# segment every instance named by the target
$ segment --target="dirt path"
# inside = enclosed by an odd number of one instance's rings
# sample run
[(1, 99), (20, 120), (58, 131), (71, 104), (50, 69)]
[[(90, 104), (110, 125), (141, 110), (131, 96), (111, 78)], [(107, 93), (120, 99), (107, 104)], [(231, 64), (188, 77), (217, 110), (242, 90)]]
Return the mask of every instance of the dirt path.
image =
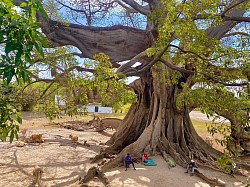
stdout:
[[(24, 119), (24, 127), (31, 123), (33, 124), (28, 132), (28, 136), (34, 133), (42, 133), (46, 142), (40, 145), (33, 144), (29, 144), (24, 147), (15, 147), (15, 141), (12, 145), (6, 142), (0, 142), (0, 187), (34, 187), (32, 175), (32, 170), (36, 164), (43, 168), (44, 174), (42, 182), (48, 187), (65, 187), (69, 186), (78, 180), (79, 175), (85, 175), (89, 168), (95, 165), (90, 163), (91, 159), (99, 153), (100, 149), (104, 147), (103, 143), (108, 140), (114, 131), (110, 130), (100, 134), (91, 130), (81, 131), (74, 131), (66, 129), (56, 128), (52, 129), (52, 126), (47, 126), (50, 122), (42, 118), (36, 120), (28, 119)], [(161, 156), (156, 156), (152, 158), (156, 161), (157, 166), (148, 167), (139, 163), (135, 164), (137, 169), (135, 172), (131, 167), (127, 172), (124, 167), (117, 167), (106, 173), (107, 177), (111, 182), (111, 187), (198, 187), (205, 187), (210, 186), (196, 176), (192, 176), (184, 173), (185, 169), (179, 166), (169, 169), (166, 163)], [(246, 178), (242, 177), (233, 178), (228, 175), (204, 169), (204, 173), (208, 174), (212, 178), (218, 178), (225, 182), (229, 186), (244, 186), (242, 182), (246, 183)], [(78, 135), (80, 144), (76, 145), (72, 143), (68, 137), (72, 133)], [(90, 182), (91, 186), (103, 186), (98, 182)], [(82, 144), (85, 139), (92, 146), (88, 147)], [(196, 113), (195, 115), (200, 116)]]
[[(100, 148), (104, 146), (99, 144), (108, 140), (111, 133), (103, 134), (95, 132), (77, 132), (65, 129), (46, 129), (42, 130), (34, 130), (28, 133), (44, 133), (45, 143), (38, 145), (33, 145), (29, 144), (24, 147), (16, 147), (14, 142), (13, 146), (8, 143), (0, 143), (0, 174), (1, 178), (0, 183), (0, 187), (29, 187), (34, 186), (32, 183), (32, 171), (35, 165), (41, 166), (44, 170), (43, 183), (50, 187), (61, 187), (68, 186), (78, 180), (79, 175), (84, 175), (93, 164), (90, 164), (90, 159), (100, 152)], [(169, 170), (166, 162), (159, 156), (154, 157), (157, 164), (157, 166), (151, 167), (147, 167), (141, 164), (136, 164), (137, 171), (132, 170), (131, 168), (126, 172), (123, 167), (116, 168), (106, 173), (106, 174), (111, 182), (111, 187), (162, 187), (168, 186), (169, 187), (204, 186), (210, 186), (196, 176), (191, 177), (190, 175), (184, 173), (185, 169), (178, 166)], [(86, 141), (92, 145), (88, 147), (81, 145), (75, 146), (67, 137), (72, 133), (79, 135), (79, 142)], [(229, 179), (227, 182), (229, 186), (234, 186), (232, 182), (239, 182), (244, 179)], [(92, 182), (92, 186), (103, 186), (98, 183)], [(215, 177), (225, 178), (229, 176), (227, 176), (221, 174)]]

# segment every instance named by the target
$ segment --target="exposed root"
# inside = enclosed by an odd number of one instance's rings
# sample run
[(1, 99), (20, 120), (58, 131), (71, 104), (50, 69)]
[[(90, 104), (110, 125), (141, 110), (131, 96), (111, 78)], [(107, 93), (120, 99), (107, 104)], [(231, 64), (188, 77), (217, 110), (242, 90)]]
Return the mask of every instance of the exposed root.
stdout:
[(86, 183), (87, 183), (95, 177), (96, 177), (106, 186), (104, 187), (109, 187), (110, 185), (110, 183), (108, 179), (102, 171), (100, 171), (98, 167), (91, 167), (88, 171), (86, 175), (85, 174), (84, 178), (79, 181), (79, 185), (80, 183), (82, 187), (84, 184), (86, 187)]
[(92, 159), (91, 163), (95, 163), (105, 158), (112, 159), (116, 157), (113, 155), (111, 155), (105, 152), (103, 152), (97, 155)]
[(224, 187), (225, 185), (226, 184), (222, 181), (216, 178), (213, 179), (209, 178), (202, 173), (198, 170), (195, 170), (195, 172), (197, 175), (198, 176), (202, 179), (204, 180), (211, 185), (214, 186)]
[(83, 145), (89, 147), (90, 147), (90, 144), (86, 142), (88, 141), (86, 140), (85, 139)]

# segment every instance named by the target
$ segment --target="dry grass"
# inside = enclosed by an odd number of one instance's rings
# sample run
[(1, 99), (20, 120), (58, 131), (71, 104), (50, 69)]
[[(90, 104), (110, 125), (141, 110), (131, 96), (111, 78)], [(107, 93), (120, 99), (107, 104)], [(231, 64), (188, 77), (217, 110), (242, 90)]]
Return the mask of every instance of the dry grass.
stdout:
[[(94, 114), (80, 115), (76, 115), (72, 117), (66, 115), (62, 115), (58, 118), (51, 122), (48, 118), (47, 119), (43, 113), (39, 113), (23, 112), (23, 124), (20, 125), (20, 128), (23, 129), (27, 128), (28, 130), (45, 129), (49, 129), (58, 128), (58, 124), (61, 123), (72, 121), (76, 122), (79, 121), (83, 122), (87, 122), (92, 119), (93, 119), (94, 115)], [(191, 113), (191, 117), (194, 127), (199, 135), (204, 139), (208, 136), (211, 136), (207, 130), (208, 125), (212, 125), (213, 123), (203, 114), (199, 112), (195, 111), (194, 113)], [(97, 116), (101, 118), (112, 117), (122, 119), (126, 116), (125, 115), (124, 113), (115, 113), (111, 114), (95, 114)], [(218, 150), (222, 151), (224, 148), (215, 141), (215, 139), (222, 139), (223, 135), (217, 134), (213, 137), (213, 147), (217, 149)]]
[[(59, 118), (54, 119), (56, 120), (51, 121), (41, 112), (31, 113), (33, 112), (23, 112), (22, 114), (23, 122), (20, 126), (21, 130), (22, 129), (26, 128), (30, 130), (43, 129), (58, 128), (58, 124), (61, 123), (72, 121), (75, 121), (88, 122), (88, 121), (93, 119), (94, 115), (94, 114), (80, 115), (76, 115), (71, 117), (66, 115), (60, 115)], [(97, 116), (101, 118), (101, 119), (107, 117), (112, 117), (122, 119), (124, 118), (125, 114), (121, 113), (116, 113), (114, 114), (95, 114)]]

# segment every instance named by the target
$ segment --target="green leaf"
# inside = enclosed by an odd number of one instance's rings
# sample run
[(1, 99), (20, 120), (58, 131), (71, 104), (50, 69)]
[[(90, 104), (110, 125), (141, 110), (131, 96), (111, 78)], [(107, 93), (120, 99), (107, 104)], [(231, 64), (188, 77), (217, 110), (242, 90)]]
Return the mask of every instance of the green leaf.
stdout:
[(44, 54), (42, 44), (40, 41), (35, 41), (34, 43), (36, 50), (40, 53), (43, 58), (44, 58)]
[(48, 14), (47, 14), (42, 5), (40, 0), (36, 0), (37, 7), (38, 9), (43, 15), (48, 21), (49, 19)]
[(39, 40), (42, 44), (43, 47), (48, 47), (47, 41), (45, 37), (39, 32), (37, 31), (36, 33)]
[(22, 122), (22, 118), (19, 116), (18, 115), (16, 119), (17, 121), (17, 122), (21, 124)]
[(15, 49), (12, 42), (7, 42), (5, 48), (5, 52), (7, 56), (11, 51)]
[(19, 6), (22, 8), (27, 6), (27, 3), (26, 2), (22, 2)]
[(10, 143), (12, 143), (14, 138), (14, 131), (12, 129), (10, 136)]
[(3, 127), (2, 132), (2, 139), (3, 137), (2, 141), (5, 141), (8, 134), (8, 131), (6, 127)]
[(36, 8), (35, 7), (31, 7), (31, 9), (32, 21), (36, 20)]
[(19, 138), (18, 131), (16, 130), (14, 131), (15, 137), (18, 141)]

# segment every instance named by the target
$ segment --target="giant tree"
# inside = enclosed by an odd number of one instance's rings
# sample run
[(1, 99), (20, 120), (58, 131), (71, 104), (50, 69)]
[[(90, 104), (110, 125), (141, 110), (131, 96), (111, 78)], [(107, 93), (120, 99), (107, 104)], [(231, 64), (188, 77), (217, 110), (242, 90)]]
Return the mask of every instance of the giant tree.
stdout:
[[(111, 62), (117, 73), (121, 73), (127, 77), (136, 76), (141, 78), (130, 84), (137, 96), (137, 101), (131, 107), (122, 124), (108, 142), (107, 153), (120, 153), (114, 161), (106, 165), (106, 169), (120, 161), (125, 152), (138, 155), (145, 150), (155, 153), (159, 152), (164, 156), (169, 153), (179, 164), (184, 165), (191, 157), (197, 159), (201, 162), (214, 164), (212, 163), (220, 153), (205, 143), (195, 130), (188, 114), (197, 106), (209, 115), (219, 115), (231, 120), (230, 137), (227, 142), (228, 150), (242, 154), (246, 154), (250, 152), (249, 126), (249, 79), (250, 75), (249, 48), (249, 1), (245, 0), (239, 0), (221, 1), (217, 0), (207, 1), (143, 0), (120, 0), (114, 1), (110, 0), (86, 1), (82, 0), (69, 2), (59, 0), (54, 2), (58, 6), (71, 17), (66, 22), (61, 22), (52, 15), (50, 20), (46, 20), (43, 16), (38, 13), (38, 18), (41, 23), (42, 32), (46, 35), (51, 47), (65, 46), (70, 45), (75, 47), (81, 52), (72, 52), (81, 58), (94, 59), (94, 55), (101, 52), (109, 56)], [(93, 73), (92, 69), (76, 66), (70, 70), (86, 71)], [(235, 95), (234, 87), (240, 88), (241, 95)], [(141, 64), (136, 66), (136, 61)]]

